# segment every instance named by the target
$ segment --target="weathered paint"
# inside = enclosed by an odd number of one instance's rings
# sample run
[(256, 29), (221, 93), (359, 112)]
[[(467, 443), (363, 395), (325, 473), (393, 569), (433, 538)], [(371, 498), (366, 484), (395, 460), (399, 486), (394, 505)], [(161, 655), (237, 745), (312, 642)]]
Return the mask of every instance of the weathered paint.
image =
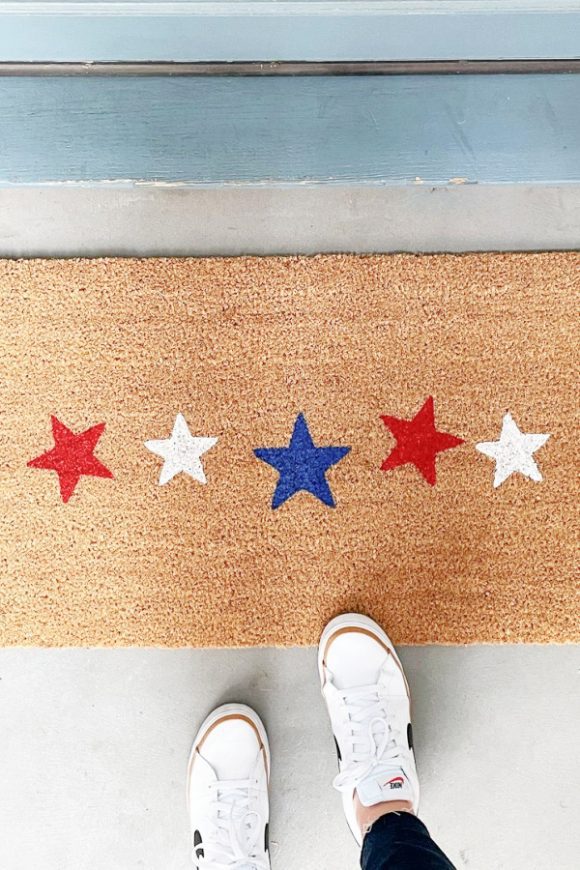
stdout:
[(580, 76), (563, 74), (524, 76), (446, 76), (306, 78), (32, 78), (20, 77), (0, 79), (0, 185), (83, 183), (196, 185), (325, 183), (417, 185), (500, 183), (568, 183), (580, 180)]
[(192, 61), (289, 60), (427, 60), (431, 59), (576, 58), (580, 57), (580, 9), (577, 0), (354, 0), (206, 0), (184, 0), (180, 2), (148, 0), (80, 0), (9, 1), (0, 3), (0, 61), (117, 61), (170, 60)]

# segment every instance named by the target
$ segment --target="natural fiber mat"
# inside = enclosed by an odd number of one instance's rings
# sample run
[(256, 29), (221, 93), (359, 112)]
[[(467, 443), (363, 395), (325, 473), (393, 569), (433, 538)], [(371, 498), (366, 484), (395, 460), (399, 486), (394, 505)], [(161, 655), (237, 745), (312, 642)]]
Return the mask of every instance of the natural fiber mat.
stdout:
[(1, 333), (0, 360), (0, 642), (5, 645), (195, 645), (314, 644), (325, 621), (344, 610), (363, 610), (381, 621), (396, 643), (580, 641), (575, 575), (577, 449), (575, 312), (580, 280), (580, 253), (519, 255), (401, 256), (0, 262)]

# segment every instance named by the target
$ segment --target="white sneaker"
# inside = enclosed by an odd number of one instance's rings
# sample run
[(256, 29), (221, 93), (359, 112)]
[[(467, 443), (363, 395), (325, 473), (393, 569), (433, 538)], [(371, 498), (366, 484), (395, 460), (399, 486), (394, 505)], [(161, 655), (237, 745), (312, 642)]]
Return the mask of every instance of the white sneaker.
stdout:
[(269, 809), (268, 788), (270, 769), (270, 753), (266, 731), (260, 719), (252, 709), (244, 705), (228, 704), (215, 709), (203, 723), (194, 741), (188, 767), (187, 802), (193, 839), (193, 861), (198, 870), (270, 870), (268, 839)]
[(354, 798), (356, 794), (363, 806), (368, 807), (386, 801), (410, 801), (414, 812), (418, 810), (419, 786), (412, 744), (409, 689), (400, 661), (386, 633), (370, 618), (356, 614), (347, 614), (333, 619), (324, 630), (319, 647), (318, 662), (323, 696), (327, 704), (339, 759), (339, 772), (332, 785), (342, 793), (344, 811), (349, 825), (357, 842), (362, 845), (363, 835), (355, 815)]

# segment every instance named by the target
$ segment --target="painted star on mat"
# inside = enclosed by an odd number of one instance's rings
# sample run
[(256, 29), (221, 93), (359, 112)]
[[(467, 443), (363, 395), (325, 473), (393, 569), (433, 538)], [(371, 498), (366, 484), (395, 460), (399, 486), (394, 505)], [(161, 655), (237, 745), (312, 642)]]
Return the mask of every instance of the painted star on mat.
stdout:
[(51, 416), (52, 430), (55, 447), (27, 463), (28, 467), (51, 470), (56, 471), (59, 477), (60, 491), (63, 502), (67, 503), (74, 491), (81, 476), (83, 475), (107, 478), (113, 478), (113, 474), (93, 455), (97, 443), (105, 428), (105, 423), (101, 423), (92, 427), (81, 433), (75, 434), (56, 418)]
[(329, 507), (335, 507), (335, 502), (325, 474), (328, 469), (337, 463), (350, 451), (350, 447), (335, 446), (319, 447), (315, 446), (309, 431), (304, 414), (299, 414), (296, 419), (290, 442), (288, 447), (276, 448), (261, 448), (254, 450), (255, 456), (275, 468), (280, 475), (272, 501), (272, 508), (276, 509), (298, 492), (302, 490), (309, 492)]
[(464, 443), (463, 439), (435, 430), (434, 403), (433, 397), (429, 397), (415, 416), (410, 421), (390, 416), (380, 417), (397, 441), (396, 445), (380, 467), (384, 472), (406, 464), (413, 464), (431, 486), (436, 484), (436, 457), (438, 453), (455, 447)]
[(499, 440), (495, 442), (481, 442), (476, 445), (477, 450), (495, 461), (496, 465), (493, 485), (497, 489), (513, 472), (519, 472), (537, 483), (543, 479), (536, 462), (532, 457), (535, 452), (546, 443), (550, 436), (549, 434), (525, 434), (521, 432), (510, 413), (506, 413), (503, 419), (502, 429)]
[(178, 413), (175, 419), (172, 433), (169, 439), (153, 440), (145, 441), (145, 447), (152, 452), (165, 460), (160, 474), (159, 485), (164, 485), (182, 471), (194, 479), (203, 484), (207, 483), (200, 457), (215, 445), (218, 439), (214, 437), (195, 437), (191, 435), (186, 420), (182, 414)]

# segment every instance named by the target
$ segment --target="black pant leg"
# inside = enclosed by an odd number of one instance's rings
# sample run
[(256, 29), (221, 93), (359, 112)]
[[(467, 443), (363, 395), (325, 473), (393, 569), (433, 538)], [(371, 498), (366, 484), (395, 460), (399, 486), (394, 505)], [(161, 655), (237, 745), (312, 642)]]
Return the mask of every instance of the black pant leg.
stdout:
[(376, 821), (364, 839), (361, 857), (361, 870), (455, 870), (455, 868), (431, 838), (425, 825), (415, 816), (407, 812), (386, 814)]

